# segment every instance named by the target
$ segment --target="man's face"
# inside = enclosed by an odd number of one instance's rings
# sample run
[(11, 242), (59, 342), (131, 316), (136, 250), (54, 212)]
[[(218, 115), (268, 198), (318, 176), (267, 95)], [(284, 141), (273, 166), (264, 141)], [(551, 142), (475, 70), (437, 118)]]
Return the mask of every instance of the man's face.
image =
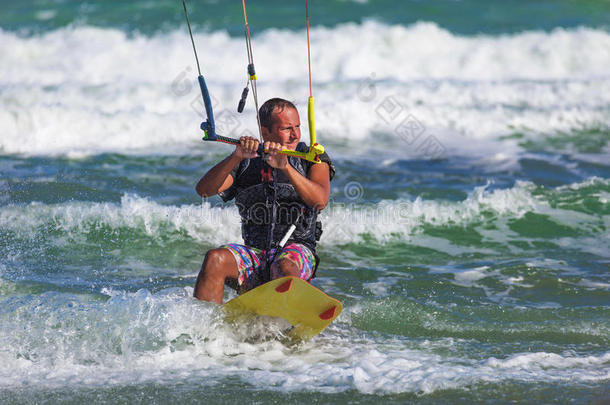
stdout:
[(286, 106), (282, 111), (274, 110), (273, 115), (272, 125), (270, 130), (263, 127), (263, 136), (266, 141), (277, 142), (281, 144), (285, 149), (295, 150), (301, 136), (300, 127), (300, 119), (297, 110)]

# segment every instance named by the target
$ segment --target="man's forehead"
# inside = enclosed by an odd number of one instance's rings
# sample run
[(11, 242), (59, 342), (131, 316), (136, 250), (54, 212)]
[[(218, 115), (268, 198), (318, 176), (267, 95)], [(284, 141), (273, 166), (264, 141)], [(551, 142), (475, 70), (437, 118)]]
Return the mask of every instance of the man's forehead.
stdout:
[(287, 118), (286, 114), (284, 113), (289, 112), (289, 110), (293, 111), (296, 115), (296, 119), (299, 120), (299, 115), (297, 109), (287, 106), (288, 107), (280, 108), (274, 108), (272, 115), (274, 121), (276, 121), (279, 119), (283, 118)]
[(284, 112), (291, 111), (289, 110), (296, 112), (298, 115), (298, 113), (297, 109), (290, 106), (277, 106), (273, 109), (272, 114), (275, 116)]

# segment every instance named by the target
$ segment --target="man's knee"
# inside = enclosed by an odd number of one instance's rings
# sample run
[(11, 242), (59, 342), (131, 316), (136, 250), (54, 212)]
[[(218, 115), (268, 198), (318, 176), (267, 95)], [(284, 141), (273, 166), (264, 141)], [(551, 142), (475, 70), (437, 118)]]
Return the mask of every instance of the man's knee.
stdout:
[(217, 248), (207, 251), (201, 271), (207, 276), (227, 278), (226, 277), (234, 276), (235, 261), (230, 251), (224, 248)]
[(298, 267), (296, 263), (295, 263), (289, 259), (284, 258), (274, 263), (274, 271), (273, 278), (276, 278), (286, 276), (291, 276), (300, 277), (300, 272)]

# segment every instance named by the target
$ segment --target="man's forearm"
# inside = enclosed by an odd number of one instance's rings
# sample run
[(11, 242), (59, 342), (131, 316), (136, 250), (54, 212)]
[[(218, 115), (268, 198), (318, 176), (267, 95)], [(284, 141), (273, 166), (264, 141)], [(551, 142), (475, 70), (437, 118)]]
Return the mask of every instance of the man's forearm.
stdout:
[(328, 204), (329, 193), (320, 185), (304, 176), (295, 169), (289, 163), (283, 171), (299, 195), (308, 206), (321, 210)]
[(242, 160), (233, 153), (220, 162), (208, 171), (199, 181), (196, 187), (197, 193), (202, 197), (209, 197), (218, 194), (227, 177), (235, 166)]

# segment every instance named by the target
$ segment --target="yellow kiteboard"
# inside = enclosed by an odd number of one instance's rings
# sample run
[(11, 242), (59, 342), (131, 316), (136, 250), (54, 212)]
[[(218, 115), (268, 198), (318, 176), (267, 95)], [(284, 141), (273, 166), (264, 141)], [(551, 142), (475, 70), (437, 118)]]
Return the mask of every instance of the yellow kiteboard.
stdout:
[(223, 307), (228, 313), (237, 314), (249, 312), (264, 316), (279, 317), (289, 322), (294, 328), (290, 331), (291, 335), (301, 339), (308, 339), (318, 334), (328, 326), (341, 312), (343, 307), (341, 302), (331, 297), (302, 279), (295, 277), (283, 277), (271, 281), (240, 295), (224, 304)]

